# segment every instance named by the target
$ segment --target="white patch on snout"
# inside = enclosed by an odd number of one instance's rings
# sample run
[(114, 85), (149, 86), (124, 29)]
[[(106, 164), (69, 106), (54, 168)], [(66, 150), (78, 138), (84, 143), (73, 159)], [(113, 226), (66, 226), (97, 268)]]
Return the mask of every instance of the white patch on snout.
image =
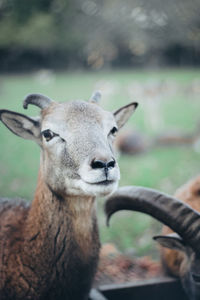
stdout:
[(107, 196), (114, 192), (117, 189), (118, 185), (118, 181), (111, 182), (110, 184), (89, 184), (85, 182), (82, 180), (80, 180), (80, 184), (79, 186), (84, 194), (94, 196)]
[(88, 162), (88, 160), (86, 160), (82, 165), (79, 170), (80, 181), (79, 183), (82, 190), (93, 195), (98, 196), (104, 196), (109, 194), (115, 191), (118, 186), (118, 182), (120, 178), (120, 173), (119, 168), (117, 162), (113, 168), (108, 168), (107, 176), (104, 169), (104, 168), (97, 169), (93, 169)]
[(85, 161), (82, 165), (79, 170), (79, 174), (82, 180), (88, 183), (92, 184), (101, 182), (106, 180), (113, 181), (117, 181), (120, 179), (120, 175), (119, 168), (117, 163), (116, 162), (115, 167), (111, 168), (108, 168), (107, 177), (104, 168), (101, 168), (93, 169), (87, 161)]
[(91, 196), (96, 196), (94, 197), (101, 196), (107, 196), (114, 192), (117, 189), (118, 185), (118, 181), (113, 181), (109, 184), (91, 184), (87, 183), (81, 179), (66, 179), (67, 190), (67, 194), (71, 195), (75, 195), (80, 196), (78, 195)]

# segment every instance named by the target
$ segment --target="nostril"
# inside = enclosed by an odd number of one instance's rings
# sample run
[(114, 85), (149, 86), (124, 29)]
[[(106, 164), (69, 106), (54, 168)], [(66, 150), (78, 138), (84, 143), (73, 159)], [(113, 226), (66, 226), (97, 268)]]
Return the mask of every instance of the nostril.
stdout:
[(114, 159), (113, 160), (107, 163), (107, 168), (114, 168), (115, 167), (115, 163), (116, 163)]
[(91, 166), (93, 169), (106, 168), (106, 163), (100, 160), (93, 160), (91, 164)]

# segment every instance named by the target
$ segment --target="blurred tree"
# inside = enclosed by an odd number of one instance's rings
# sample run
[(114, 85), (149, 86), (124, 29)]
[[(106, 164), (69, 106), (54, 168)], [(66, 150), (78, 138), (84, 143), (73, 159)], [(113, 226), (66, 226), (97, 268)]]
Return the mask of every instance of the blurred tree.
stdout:
[(158, 0), (114, 0), (13, 0), (0, 0), (0, 68), (7, 68), (19, 65), (22, 67), (25, 60), (25, 68), (31, 65), (40, 66), (64, 67), (79, 64), (98, 69), (106, 65), (124, 65), (168, 62), (179, 63), (186, 63), (189, 59), (190, 63), (200, 63), (200, 23), (199, 19), (200, 9), (200, 0), (170, 0), (166, 1)]

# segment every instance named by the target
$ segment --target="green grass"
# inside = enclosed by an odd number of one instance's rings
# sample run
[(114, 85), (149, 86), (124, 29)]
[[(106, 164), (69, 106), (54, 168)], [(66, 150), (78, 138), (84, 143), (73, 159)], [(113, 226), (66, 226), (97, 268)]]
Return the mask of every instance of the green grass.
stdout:
[[(104, 93), (102, 100), (102, 107), (109, 109), (115, 109), (131, 101), (137, 101), (141, 104), (128, 124), (128, 128), (135, 128), (144, 134), (150, 139), (164, 131), (177, 129), (187, 133), (193, 131), (199, 119), (200, 104), (198, 94), (193, 94), (189, 88), (200, 76), (200, 70), (179, 70), (143, 71), (125, 71), (127, 70), (100, 72), (72, 72), (45, 75), (37, 74), (0, 76), (0, 108), (9, 109), (36, 116), (40, 111), (35, 107), (31, 107), (25, 112), (22, 107), (22, 100), (27, 93), (43, 93), (58, 101), (81, 98), (88, 99), (93, 91), (98, 88), (103, 89)], [(119, 156), (119, 163), (121, 170), (121, 180), (120, 185), (141, 185), (156, 188), (172, 194), (181, 185), (199, 172), (199, 154), (191, 147), (163, 147), (155, 148), (148, 152), (137, 156)], [(32, 200), (36, 183), (39, 164), (39, 148), (31, 142), (20, 139), (7, 130), (1, 123), (0, 126), (0, 195), (9, 197), (18, 196)], [(160, 231), (160, 225), (149, 217), (137, 213), (121, 212), (115, 215), (111, 221), (111, 228), (105, 228), (105, 219), (102, 212), (102, 199), (99, 206), (99, 220), (101, 231), (101, 238), (103, 242), (115, 242), (121, 250), (133, 249), (137, 255), (154, 253), (156, 248), (151, 241), (151, 236)], [(155, 101), (147, 94), (142, 96), (134, 92), (134, 83), (145, 85), (152, 82), (168, 82), (176, 87), (169, 93), (162, 91), (158, 94), (159, 108), (158, 114), (162, 123), (157, 128), (150, 126), (152, 118), (147, 108), (149, 101)], [(130, 86), (133, 90), (130, 96)]]

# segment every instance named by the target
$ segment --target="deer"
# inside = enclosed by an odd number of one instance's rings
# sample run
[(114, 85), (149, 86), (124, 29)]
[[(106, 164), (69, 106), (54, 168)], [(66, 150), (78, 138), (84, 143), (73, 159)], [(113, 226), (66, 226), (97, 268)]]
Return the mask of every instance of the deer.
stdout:
[(40, 115), (36, 117), (31, 117), (17, 112), (4, 109), (0, 110), (0, 120), (11, 132), (22, 138), (33, 141), (40, 146), (41, 152), (38, 180), (33, 200), (30, 204), (18, 198), (16, 199), (0, 198), (0, 300), (16, 299), (45, 300), (49, 299), (82, 300), (88, 299), (99, 258), (100, 242), (96, 213), (96, 198), (105, 196), (114, 192), (117, 188), (120, 177), (120, 172), (113, 148), (113, 142), (118, 130), (126, 123), (137, 107), (136, 101), (126, 105), (113, 112), (106, 111), (98, 105), (101, 95), (96, 91), (89, 101), (77, 100), (66, 102), (57, 102), (42, 94), (31, 94), (26, 97), (22, 105), (26, 110), (30, 104), (40, 108)]
[(129, 210), (141, 212), (149, 215), (169, 227), (174, 231), (168, 235), (157, 235), (152, 238), (163, 247), (182, 252), (176, 261), (175, 257), (177, 256), (171, 254), (171, 258), (177, 271), (176, 263), (178, 266), (178, 274), (184, 290), (190, 300), (200, 300), (200, 213), (184, 202), (174, 197), (153, 189), (143, 187), (129, 186), (120, 188), (110, 196), (107, 199), (105, 205), (105, 211), (107, 218), (107, 225), (109, 225), (109, 221), (112, 215), (118, 211), (123, 210)]

